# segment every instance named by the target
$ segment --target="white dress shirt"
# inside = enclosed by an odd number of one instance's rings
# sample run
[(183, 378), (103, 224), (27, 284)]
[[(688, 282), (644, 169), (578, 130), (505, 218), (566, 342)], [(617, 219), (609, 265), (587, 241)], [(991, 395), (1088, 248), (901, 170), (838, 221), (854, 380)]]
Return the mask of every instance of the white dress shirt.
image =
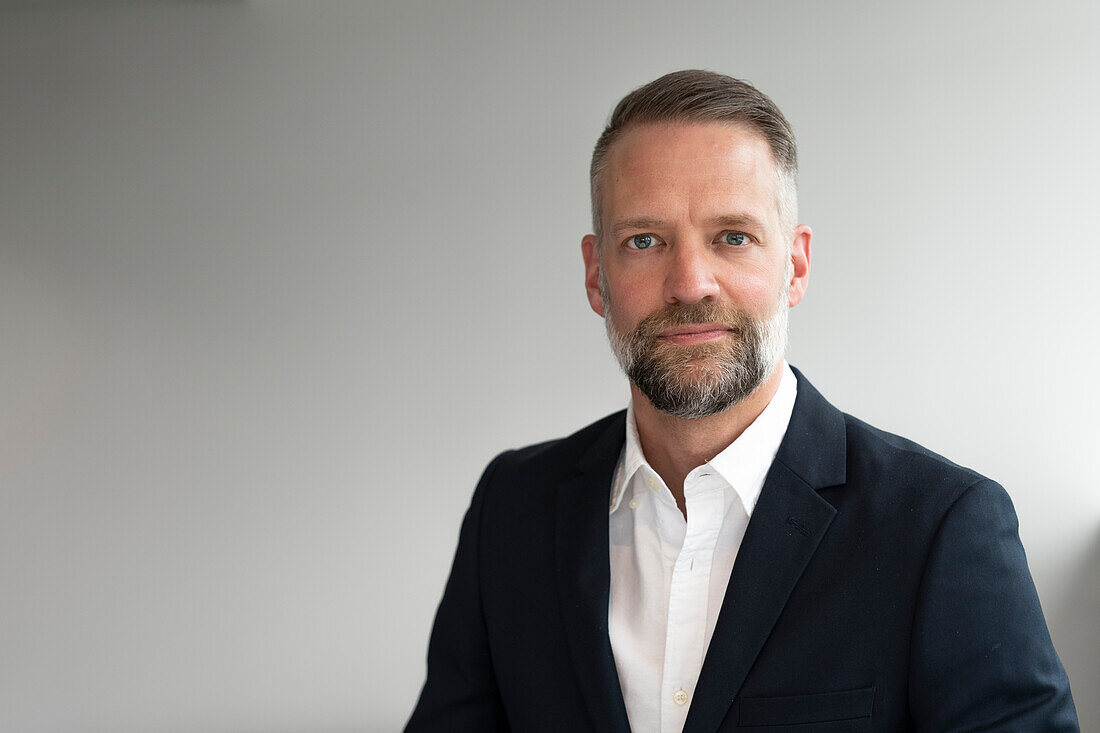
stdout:
[(687, 513), (686, 522), (666, 484), (644, 459), (632, 405), (628, 408), (626, 441), (612, 483), (610, 510), (610, 571), (609, 634), (631, 730), (681, 733), (734, 563), (762, 485), (788, 426), (796, 396), (796, 378), (784, 360), (780, 384), (775, 395), (759, 417), (726, 449), (688, 474), (683, 484)]

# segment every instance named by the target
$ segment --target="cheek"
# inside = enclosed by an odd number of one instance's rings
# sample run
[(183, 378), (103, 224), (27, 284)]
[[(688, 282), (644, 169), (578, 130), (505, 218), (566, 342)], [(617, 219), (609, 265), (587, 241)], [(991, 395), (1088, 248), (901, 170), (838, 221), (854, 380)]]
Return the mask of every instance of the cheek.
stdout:
[(645, 301), (637, 291), (626, 288), (611, 288), (611, 301), (609, 313), (617, 326), (624, 330), (628, 330), (633, 327), (652, 310), (645, 307)]
[(654, 275), (641, 272), (629, 273), (608, 273), (607, 283), (613, 306), (618, 313), (625, 314), (641, 310), (647, 313), (655, 307), (659, 307), (662, 302), (660, 278)]
[(629, 308), (644, 307), (646, 303), (654, 299), (659, 299), (659, 289), (647, 286), (644, 280), (621, 283), (619, 288), (613, 290), (617, 301)]
[(733, 302), (749, 312), (758, 315), (763, 315), (773, 308), (780, 285), (781, 275), (777, 276), (773, 273), (762, 268), (754, 268), (736, 272), (726, 278), (726, 291)]
[(605, 317), (609, 319), (619, 333), (625, 334), (633, 331), (644, 318), (661, 309), (664, 305), (659, 289), (648, 288), (645, 283), (617, 281), (608, 281), (610, 299), (610, 303), (605, 301)]

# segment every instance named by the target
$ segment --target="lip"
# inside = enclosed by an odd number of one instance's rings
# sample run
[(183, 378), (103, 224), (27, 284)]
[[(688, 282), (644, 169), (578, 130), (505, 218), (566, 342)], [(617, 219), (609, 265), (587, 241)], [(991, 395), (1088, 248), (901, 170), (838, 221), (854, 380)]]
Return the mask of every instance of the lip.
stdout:
[(667, 329), (658, 336), (663, 340), (680, 345), (688, 345), (708, 342), (725, 337), (732, 333), (731, 329), (726, 325), (718, 323), (694, 323)]

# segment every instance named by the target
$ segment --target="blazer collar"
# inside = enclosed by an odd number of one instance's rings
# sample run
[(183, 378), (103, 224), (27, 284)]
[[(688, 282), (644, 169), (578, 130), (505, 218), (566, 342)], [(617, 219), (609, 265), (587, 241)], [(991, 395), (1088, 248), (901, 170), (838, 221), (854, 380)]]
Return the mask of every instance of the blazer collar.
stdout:
[(846, 428), (843, 414), (820, 394), (798, 369), (791, 367), (798, 380), (798, 393), (791, 419), (776, 458), (815, 490), (844, 484), (846, 479)]
[[(798, 393), (789, 426), (769, 471), (737, 557), (684, 729), (685, 733), (712, 733), (717, 730), (798, 580), (837, 512), (816, 491), (845, 483), (845, 427), (843, 415), (820, 395), (798, 370), (792, 368), (798, 380)], [(610, 575), (607, 504), (614, 470), (625, 439), (625, 413), (612, 415), (576, 464), (577, 474), (559, 484), (555, 510), (556, 576), (566, 637), (576, 674), (596, 728), (603, 733), (629, 733), (629, 725), (608, 633), (608, 610)]]

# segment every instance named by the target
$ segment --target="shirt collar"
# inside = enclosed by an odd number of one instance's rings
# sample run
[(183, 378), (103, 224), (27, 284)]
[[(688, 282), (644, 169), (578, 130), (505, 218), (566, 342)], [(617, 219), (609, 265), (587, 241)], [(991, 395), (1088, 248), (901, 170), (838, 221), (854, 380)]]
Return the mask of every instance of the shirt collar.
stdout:
[[(777, 391), (762, 413), (743, 432), (738, 438), (707, 463), (736, 491), (746, 511), (750, 517), (761, 492), (766, 475), (774, 459), (789, 423), (797, 393), (797, 379), (785, 360), (781, 364), (782, 374)], [(641, 447), (632, 401), (628, 406), (626, 420), (626, 439), (614, 479), (609, 513), (614, 513), (619, 506), (633, 476), (641, 469), (657, 476), (646, 460)]]
[(628, 405), (626, 419), (626, 438), (613, 483), (613, 491), (609, 513), (614, 513), (620, 504), (625, 493), (625, 488), (630, 482), (636, 472), (643, 466), (652, 471), (642, 452), (632, 399)]

